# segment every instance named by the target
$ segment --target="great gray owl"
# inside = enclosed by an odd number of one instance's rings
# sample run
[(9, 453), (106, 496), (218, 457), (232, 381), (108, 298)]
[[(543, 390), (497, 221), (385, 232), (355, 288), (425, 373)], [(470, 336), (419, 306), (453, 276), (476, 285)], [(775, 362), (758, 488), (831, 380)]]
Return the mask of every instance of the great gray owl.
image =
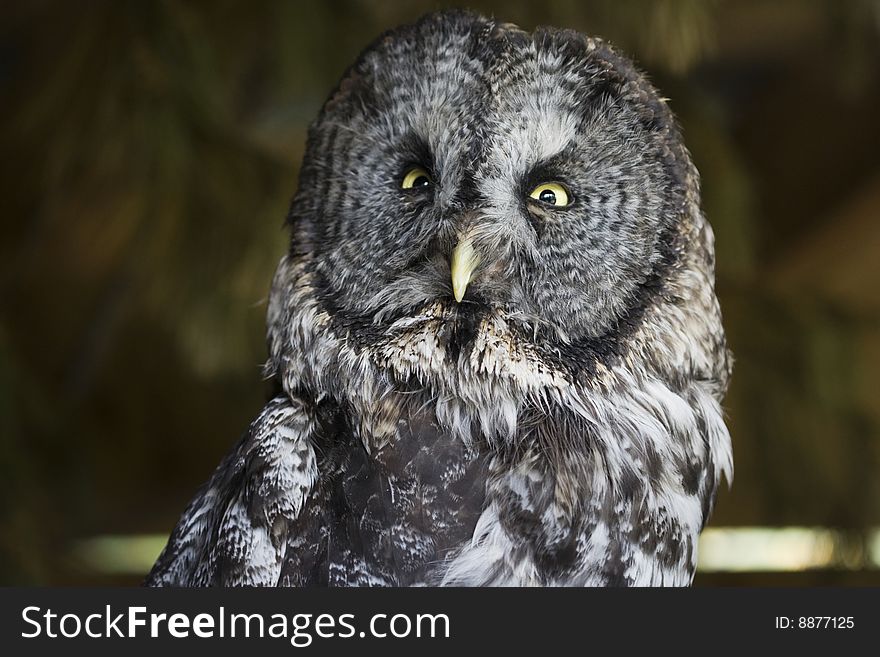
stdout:
[(700, 210), (698, 176), (665, 101), (627, 59), (601, 41), (570, 31), (543, 28), (531, 33), (466, 12), (442, 12), (382, 35), (349, 68), (313, 123), (289, 220), (293, 237), (272, 284), (268, 313), (269, 370), (278, 392), (187, 508), (147, 580), (148, 585), (689, 585), (694, 574), (697, 538), (710, 513), (721, 478), (732, 474), (731, 446), (720, 406), (731, 368), (714, 288), (713, 235)]

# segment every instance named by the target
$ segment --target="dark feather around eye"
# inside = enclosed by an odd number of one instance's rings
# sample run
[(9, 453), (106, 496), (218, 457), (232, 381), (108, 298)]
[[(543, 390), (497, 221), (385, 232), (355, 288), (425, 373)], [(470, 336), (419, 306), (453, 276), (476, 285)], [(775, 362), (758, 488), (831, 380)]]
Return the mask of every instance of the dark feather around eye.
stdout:
[(573, 204), (577, 195), (573, 186), (570, 182), (567, 174), (577, 166), (577, 159), (567, 148), (551, 158), (537, 163), (521, 178), (520, 193), (523, 198), (527, 198), (536, 187), (544, 183), (557, 183), (563, 186), (571, 198), (569, 205)]
[(431, 175), (432, 179), (436, 180), (435, 173), (435, 163), (432, 151), (424, 139), (413, 133), (408, 133), (402, 137), (396, 152), (400, 158), (399, 163), (399, 174), (401, 177), (414, 167), (420, 167), (424, 169)]

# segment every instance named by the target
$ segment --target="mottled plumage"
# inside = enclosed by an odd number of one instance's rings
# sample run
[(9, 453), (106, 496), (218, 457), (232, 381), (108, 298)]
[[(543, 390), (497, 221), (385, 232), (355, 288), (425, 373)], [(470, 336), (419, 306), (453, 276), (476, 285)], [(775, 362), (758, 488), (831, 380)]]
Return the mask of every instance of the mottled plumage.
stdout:
[[(701, 214), (697, 174), (666, 103), (631, 63), (604, 43), (567, 30), (540, 29), (531, 34), (469, 13), (444, 11), (383, 35), (351, 66), (311, 127), (298, 190), (290, 209), (291, 247), (274, 277), (268, 313), (269, 371), (279, 390), (186, 511), (146, 582), (151, 585), (687, 585), (694, 574), (697, 538), (709, 515), (721, 478), (732, 474), (730, 443), (720, 407), (731, 364), (714, 294), (713, 233)], [(571, 196), (566, 206), (529, 195), (551, 181)]]

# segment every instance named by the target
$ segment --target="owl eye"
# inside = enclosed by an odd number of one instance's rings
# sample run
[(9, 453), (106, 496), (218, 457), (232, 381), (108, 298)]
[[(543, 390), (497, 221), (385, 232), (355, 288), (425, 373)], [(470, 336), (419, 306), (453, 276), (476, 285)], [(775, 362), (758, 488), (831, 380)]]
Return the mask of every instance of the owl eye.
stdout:
[(564, 207), (570, 204), (570, 196), (565, 187), (558, 183), (542, 183), (533, 189), (530, 194), (530, 197), (545, 204), (557, 207)]
[(420, 167), (414, 167), (406, 173), (401, 183), (401, 188), (404, 189), (425, 188), (430, 186), (432, 182), (430, 175), (426, 170)]

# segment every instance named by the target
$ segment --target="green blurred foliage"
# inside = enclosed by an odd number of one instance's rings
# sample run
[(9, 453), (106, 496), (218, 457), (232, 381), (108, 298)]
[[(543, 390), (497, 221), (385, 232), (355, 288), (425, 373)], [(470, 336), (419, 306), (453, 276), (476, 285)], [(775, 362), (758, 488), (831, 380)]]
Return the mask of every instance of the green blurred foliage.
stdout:
[[(310, 120), (346, 66), (380, 32), (446, 3), (421, 0), (407, 4), (362, 0), (321, 2), (35, 2), (0, 8), (0, 135), (3, 187), (0, 229), (0, 444), (0, 583), (65, 583), (97, 581), (71, 555), (73, 540), (97, 534), (168, 532), (183, 505), (262, 404), (265, 294), (287, 238), (282, 226)], [(880, 305), (877, 245), (880, 240), (879, 4), (874, 0), (798, 2), (512, 0), (468, 2), (472, 8), (524, 26), (553, 23), (605, 37), (636, 58), (671, 101), (703, 177), (704, 207), (716, 230), (719, 290), (737, 363), (727, 404), (735, 442), (736, 485), (721, 498), (714, 524), (823, 524), (861, 531), (880, 522)]]

